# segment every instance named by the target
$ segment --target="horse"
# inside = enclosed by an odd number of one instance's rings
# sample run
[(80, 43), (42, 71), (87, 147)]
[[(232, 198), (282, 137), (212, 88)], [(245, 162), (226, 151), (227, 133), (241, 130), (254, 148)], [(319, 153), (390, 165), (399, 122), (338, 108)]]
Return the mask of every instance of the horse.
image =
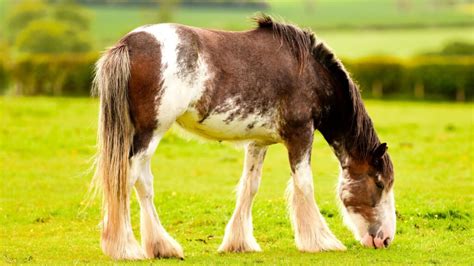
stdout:
[[(101, 246), (104, 253), (114, 259), (138, 260), (152, 258), (184, 258), (183, 249), (168, 233), (160, 222), (154, 203), (153, 177), (150, 160), (164, 134), (175, 123), (189, 132), (211, 140), (246, 143), (243, 173), (238, 184), (236, 207), (227, 225), (219, 252), (257, 252), (262, 250), (253, 235), (252, 216), (252, 203), (259, 187), (267, 146), (274, 144), (284, 144), (288, 153), (291, 176), (287, 191), (290, 217), (297, 249), (303, 252), (338, 251), (347, 249), (329, 229), (315, 201), (312, 172), (310, 163), (314, 131), (318, 130), (332, 148), (341, 166), (337, 190), (344, 220), (358, 241), (367, 247), (384, 248), (393, 241), (396, 227), (393, 186), (394, 174), (386, 143), (381, 143), (363, 103), (358, 87), (332, 50), (311, 31), (273, 20), (269, 15), (255, 16), (256, 27), (248, 31), (234, 32), (206, 29), (176, 24), (159, 24), (142, 26), (126, 34), (97, 61), (93, 89), (100, 98), (98, 134), (98, 149), (94, 179), (102, 189), (103, 199)], [(130, 215), (130, 195), (134, 187), (139, 201), (141, 246), (137, 241), (132, 231)]]

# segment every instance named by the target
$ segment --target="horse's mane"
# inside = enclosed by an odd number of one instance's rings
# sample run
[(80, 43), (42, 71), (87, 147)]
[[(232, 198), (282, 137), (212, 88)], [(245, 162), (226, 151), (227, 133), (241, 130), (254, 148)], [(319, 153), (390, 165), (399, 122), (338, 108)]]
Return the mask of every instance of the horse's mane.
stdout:
[(290, 50), (297, 59), (300, 65), (300, 70), (302, 70), (307, 62), (308, 54), (313, 46), (316, 40), (314, 35), (311, 31), (307, 30), (303, 30), (296, 26), (289, 24), (279, 23), (274, 21), (270, 16), (262, 14), (262, 15), (255, 17), (254, 18), (259, 28), (265, 28), (269, 29), (273, 31), (276, 37), (280, 39), (282, 45), (285, 44), (289, 47)]
[(345, 140), (346, 150), (356, 152), (359, 157), (366, 158), (370, 155), (373, 150), (380, 142), (373, 127), (372, 122), (367, 113), (357, 86), (352, 80), (349, 73), (345, 68), (342, 63), (325, 43), (317, 39), (315, 34), (311, 31), (306, 29), (301, 29), (294, 25), (276, 22), (269, 16), (263, 14), (254, 18), (259, 28), (272, 30), (276, 37), (279, 38), (282, 44), (286, 44), (297, 59), (301, 70), (304, 68), (311, 56), (324, 67), (327, 71), (333, 75), (336, 81), (340, 83), (343, 88), (347, 88), (347, 92), (350, 99), (348, 108), (350, 113), (350, 129), (348, 133), (353, 137)]

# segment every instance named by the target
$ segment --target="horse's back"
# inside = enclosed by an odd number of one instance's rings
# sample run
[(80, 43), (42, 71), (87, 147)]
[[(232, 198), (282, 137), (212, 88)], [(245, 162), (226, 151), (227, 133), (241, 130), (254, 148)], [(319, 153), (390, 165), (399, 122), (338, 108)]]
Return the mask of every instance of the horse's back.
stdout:
[[(133, 80), (144, 78), (150, 80), (139, 82), (139, 86), (131, 87), (132, 95), (145, 95), (149, 102), (151, 98), (156, 102), (155, 111), (158, 123), (167, 125), (175, 121), (186, 129), (204, 137), (221, 140), (237, 140), (254, 139), (270, 142), (278, 141), (277, 113), (281, 98), (292, 91), (292, 87), (298, 86), (295, 59), (284, 49), (279, 49), (279, 43), (270, 31), (254, 30), (243, 32), (230, 32), (209, 30), (174, 24), (158, 24), (138, 28), (130, 33), (125, 39), (140, 35), (142, 39), (147, 39), (147, 45), (136, 41), (135, 47), (130, 47), (132, 67), (131, 84), (134, 84)], [(135, 49), (145, 49), (148, 58), (138, 57), (135, 61), (133, 57)], [(155, 57), (154, 64), (144, 66), (143, 61), (148, 61)], [(149, 43), (150, 38), (154, 38), (155, 45)], [(138, 67), (134, 77), (134, 63)], [(152, 73), (147, 77), (143, 77), (145, 73)], [(159, 51), (151, 48), (159, 46)], [(153, 92), (156, 97), (151, 97)]]

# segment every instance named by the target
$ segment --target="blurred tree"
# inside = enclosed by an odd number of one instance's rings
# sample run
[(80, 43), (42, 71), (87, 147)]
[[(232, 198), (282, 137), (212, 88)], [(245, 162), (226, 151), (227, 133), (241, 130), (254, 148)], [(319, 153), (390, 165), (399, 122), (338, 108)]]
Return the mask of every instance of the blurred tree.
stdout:
[(92, 47), (91, 38), (88, 31), (90, 26), (90, 19), (86, 10), (69, 0), (65, 0), (50, 4), (46, 2), (40, 1), (25, 0), (20, 2), (14, 6), (10, 16), (8, 18), (8, 25), (13, 28), (10, 43), (14, 43), (16, 48), (21, 52), (32, 53), (60, 53), (83, 52), (89, 51)]
[(13, 60), (11, 71), (11, 79), (14, 83), (15, 93), (32, 95), (41, 94), (59, 95), (77, 90), (87, 91), (90, 86), (86, 84), (90, 81), (92, 65), (96, 58), (97, 54), (85, 53), (90, 51), (92, 47), (92, 39), (89, 33), (90, 19), (86, 10), (70, 0), (23, 0), (13, 4), (7, 21), (12, 30), (10, 42), (15, 53), (11, 56)]
[(66, 1), (68, 2), (63, 2), (57, 5), (52, 14), (54, 18), (58, 20), (69, 24), (73, 27), (77, 27), (81, 30), (89, 30), (90, 26), (90, 18), (88, 13), (82, 8), (78, 5), (70, 1)]
[(2, 93), (7, 90), (9, 81), (10, 80), (9, 73), (10, 62), (9, 57), (9, 46), (5, 43), (1, 41), (0, 42), (0, 93)]
[(21, 52), (40, 53), (85, 52), (90, 50), (91, 44), (87, 37), (83, 33), (67, 24), (63, 23), (59, 21), (46, 19), (47, 20), (40, 20), (31, 22), (25, 29), (21, 31), (17, 38), (16, 45)]
[(452, 42), (447, 44), (441, 51), (440, 53), (441, 55), (452, 56), (474, 56), (474, 44), (472, 43), (465, 42), (459, 41), (455, 41), (457, 42)]
[(47, 16), (47, 5), (43, 1), (37, 0), (25, 0), (27, 1), (22, 1), (15, 5), (13, 9), (9, 13), (7, 20), (7, 24), (9, 28), (9, 34), (8, 39), (10, 43), (14, 42), (17, 34), (23, 29), (31, 22), (35, 20), (41, 19)]
[(425, 56), (427, 55), (430, 56), (434, 55), (439, 56), (466, 56), (470, 57), (474, 56), (474, 43), (473, 43), (466, 41), (452, 41), (454, 42), (447, 43), (441, 50), (437, 51), (432, 51), (420, 53), (420, 55)]

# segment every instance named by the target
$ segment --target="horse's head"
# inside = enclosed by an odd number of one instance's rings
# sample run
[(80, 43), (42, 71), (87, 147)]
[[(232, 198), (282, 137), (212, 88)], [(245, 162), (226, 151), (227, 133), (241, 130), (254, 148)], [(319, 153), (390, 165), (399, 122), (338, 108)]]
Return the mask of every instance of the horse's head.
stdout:
[(342, 169), (338, 189), (338, 193), (343, 205), (342, 209), (344, 217), (344, 221), (353, 232), (356, 238), (365, 246), (379, 248), (387, 247), (393, 241), (396, 227), (396, 220), (393, 190), (393, 186), (394, 176), (392, 163), (388, 154), (386, 153), (387, 147), (385, 142), (373, 150), (369, 158), (362, 160), (356, 160), (349, 157), (341, 165)]

